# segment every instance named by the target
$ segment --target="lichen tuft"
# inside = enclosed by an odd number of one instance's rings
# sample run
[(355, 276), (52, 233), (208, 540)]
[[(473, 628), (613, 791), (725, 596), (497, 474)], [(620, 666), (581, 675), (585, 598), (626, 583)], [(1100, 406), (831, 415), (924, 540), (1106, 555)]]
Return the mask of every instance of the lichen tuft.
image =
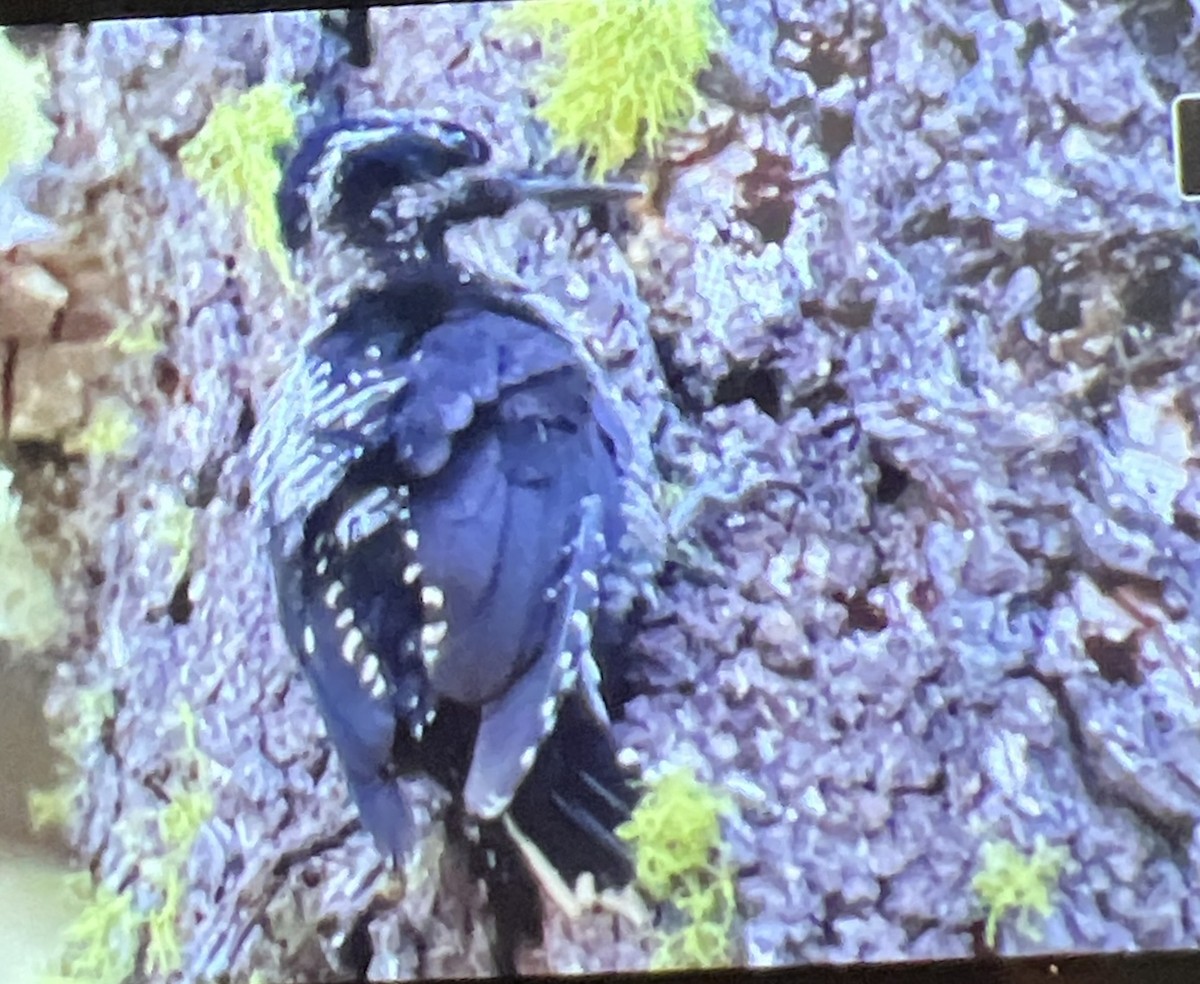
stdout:
[(174, 585), (180, 581), (187, 569), (195, 542), (197, 512), (176, 491), (167, 493), (152, 515), (150, 527), (155, 540), (170, 550), (171, 564), (170, 583)]
[[(165, 980), (182, 970), (186, 929), (183, 917), (187, 899), (188, 865), (199, 831), (213, 818), (215, 802), (212, 790), (215, 766), (198, 746), (196, 717), (190, 705), (180, 704), (178, 725), (182, 733), (181, 767), (188, 776), (186, 786), (169, 792), (169, 802), (156, 813), (139, 818), (155, 827), (162, 852), (142, 858), (138, 868), (141, 885), (150, 891), (153, 901), (147, 909), (134, 884), (116, 891), (103, 880), (93, 881), (91, 874), (79, 874), (72, 882), (77, 885), (82, 903), (80, 914), (68, 929), (57, 971), (43, 979), (43, 984), (81, 984), (84, 980), (101, 984), (121, 984), (133, 974), (144, 941), (144, 961), (147, 972)], [(65, 802), (66, 790), (56, 790), (41, 797), (43, 806), (55, 814)], [(31, 799), (31, 809), (39, 801)]]
[(235, 99), (215, 106), (203, 127), (181, 151), (180, 158), (185, 172), (206, 198), (224, 207), (241, 211), (245, 218), (246, 234), (252, 245), (266, 252), (286, 283), (292, 283), (275, 205), (275, 196), (282, 177), (282, 167), (276, 155), (277, 148), (292, 143), (296, 137), (295, 100), (300, 87), (266, 82), (243, 93)]
[(653, 901), (673, 904), (682, 918), (682, 924), (663, 933), (651, 965), (656, 969), (714, 967), (728, 965), (733, 958), (736, 891), (731, 861), (723, 839), (721, 820), (734, 809), (733, 801), (700, 781), (690, 768), (670, 770), (651, 782), (630, 821), (618, 828), (617, 834), (632, 845), (638, 883)]
[(0, 96), (0, 169), (0, 182), (16, 167), (34, 164), (46, 156), (51, 147), (55, 133), (55, 127), (42, 111), (42, 105), (47, 93), (47, 73), (44, 63), (27, 58), (13, 45), (4, 31), (0, 30), (0, 76), (4, 81)]
[(154, 320), (129, 318), (113, 329), (105, 339), (105, 343), (124, 356), (151, 356), (159, 354), (166, 349)]
[(66, 453), (97, 459), (111, 458), (126, 459), (131, 453), (133, 444), (138, 432), (138, 427), (133, 409), (124, 401), (115, 397), (100, 401), (94, 409), (86, 426), (63, 442)]
[(602, 175), (628, 160), (642, 145), (654, 154), (669, 129), (694, 114), (699, 99), (695, 80), (725, 36), (710, 0), (542, 0), (508, 9), (497, 23), (502, 30), (527, 30), (543, 40), (547, 65), (533, 77), (533, 86), (540, 100), (535, 112), (548, 124), (560, 149), (583, 148), (592, 175)]
[(1032, 851), (1024, 851), (1009, 841), (990, 841), (983, 844), (981, 850), (981, 867), (974, 877), (972, 885), (987, 913), (985, 936), (989, 946), (995, 946), (999, 923), (1009, 912), (1017, 912), (1021, 930), (1036, 940), (1041, 932), (1030, 918), (1030, 912), (1045, 917), (1052, 912), (1051, 890), (1056, 884), (1069, 858), (1067, 847), (1047, 845), (1043, 837), (1038, 837)]

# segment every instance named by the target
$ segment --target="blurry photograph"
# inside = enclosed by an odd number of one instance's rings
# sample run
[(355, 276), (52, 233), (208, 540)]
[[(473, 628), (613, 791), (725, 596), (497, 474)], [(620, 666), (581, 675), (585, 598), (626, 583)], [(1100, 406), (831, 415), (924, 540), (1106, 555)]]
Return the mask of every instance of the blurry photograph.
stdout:
[(1172, 102), (1200, 89), (1200, 10), (1171, 0), (488, 0), (359, 9), (123, 19), (0, 27), (0, 907), (12, 984), (272, 984), (829, 965), (1200, 949), (1200, 208), (1177, 167)]

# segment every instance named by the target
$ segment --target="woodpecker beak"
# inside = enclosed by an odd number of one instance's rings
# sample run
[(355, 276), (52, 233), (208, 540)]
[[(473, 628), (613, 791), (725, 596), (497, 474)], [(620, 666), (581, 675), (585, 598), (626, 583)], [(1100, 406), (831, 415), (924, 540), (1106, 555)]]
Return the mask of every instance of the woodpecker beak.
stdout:
[(569, 179), (541, 178), (520, 178), (515, 183), (517, 192), (524, 199), (538, 201), (555, 210), (592, 206), (604, 203), (639, 197), (647, 193), (645, 186), (633, 182), (593, 183)]

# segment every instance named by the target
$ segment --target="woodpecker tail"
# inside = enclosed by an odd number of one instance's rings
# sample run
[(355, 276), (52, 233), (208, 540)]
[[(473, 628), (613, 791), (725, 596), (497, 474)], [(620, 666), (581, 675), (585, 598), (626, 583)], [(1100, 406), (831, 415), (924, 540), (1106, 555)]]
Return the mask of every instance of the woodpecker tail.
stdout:
[(555, 729), (542, 745), (535, 764), (509, 807), (508, 818), (517, 832), (536, 848), (567, 886), (572, 888), (580, 874), (591, 872), (599, 888), (622, 886), (630, 881), (634, 872), (627, 846), (614, 831), (628, 819), (637, 798), (629, 777), (618, 765), (615, 746), (607, 724), (596, 719), (580, 696), (571, 695), (561, 707)]
[(633, 879), (633, 863), (625, 845), (614, 831), (628, 819), (637, 797), (629, 777), (618, 765), (615, 747), (607, 725), (596, 718), (581, 698), (572, 694), (561, 706), (554, 731), (542, 744), (535, 764), (502, 819), (481, 824), (474, 850), (477, 875), (485, 881), (494, 922), (493, 951), (498, 975), (518, 975), (518, 954), (524, 944), (542, 941), (543, 899), (549, 893), (560, 904), (572, 905), (574, 884), (581, 873), (591, 872), (598, 888), (620, 887)]

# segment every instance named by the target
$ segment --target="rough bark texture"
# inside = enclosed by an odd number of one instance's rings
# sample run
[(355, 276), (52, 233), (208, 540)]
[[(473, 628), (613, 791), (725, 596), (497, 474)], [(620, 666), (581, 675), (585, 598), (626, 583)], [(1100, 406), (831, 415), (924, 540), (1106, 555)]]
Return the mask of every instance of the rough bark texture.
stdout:
[[(984, 842), (1065, 844), (1071, 855), (1038, 936), (1002, 921), (1001, 952), (1193, 947), (1200, 941), (1200, 542), (1200, 363), (1200, 284), (1195, 215), (1174, 198), (1167, 105), (1180, 89), (1200, 88), (1199, 8), (1188, 2), (721, 0), (729, 42), (703, 80), (704, 108), (653, 164), (654, 204), (611, 235), (532, 209), (460, 236), (465, 259), (549, 297), (607, 365), (642, 444), (635, 584), (650, 600), (619, 738), (649, 767), (686, 760), (739, 799), (727, 833), (740, 864), (741, 956), (752, 965), (970, 955), (985, 915), (971, 885)], [(168, 347), (156, 360), (126, 359), (91, 394), (121, 394), (140, 423), (133, 454), (119, 461), (24, 465), (20, 480), (73, 628), (46, 708), (65, 741), (75, 805), (66, 836), (95, 873), (151, 910), (156, 897), (136, 865), (159, 851), (155, 816), (188, 783), (210, 783), (215, 806), (190, 855), (180, 937), (185, 978), (315, 979), (349, 971), (367, 953), (372, 978), (488, 973), (484, 901), (440, 851), (437, 791), (414, 783), (431, 832), (406, 873), (390, 876), (355, 819), (313, 705), (276, 628), (270, 584), (249, 515), (245, 443), (258, 404), (309, 317), (227, 215), (201, 201), (175, 156), (218, 98), (262, 79), (344, 85), (350, 108), (417, 105), (480, 129), (512, 165), (563, 166), (530, 112), (525, 83), (536, 49), (494, 39), (480, 9), (442, 6), (374, 13), (376, 63), (363, 74), (337, 66), (338, 48), (309, 15), (97, 26), (45, 39), (60, 135), (32, 201), (109, 274), (91, 281), (90, 307), (158, 318)], [(595, 911), (577, 923), (549, 914), (546, 947), (528, 966), (563, 971), (645, 967), (654, 931)], [(196, 506), (196, 539), (182, 580), (147, 524), (172, 489)], [(179, 707), (195, 708), (200, 756), (189, 753)]]

